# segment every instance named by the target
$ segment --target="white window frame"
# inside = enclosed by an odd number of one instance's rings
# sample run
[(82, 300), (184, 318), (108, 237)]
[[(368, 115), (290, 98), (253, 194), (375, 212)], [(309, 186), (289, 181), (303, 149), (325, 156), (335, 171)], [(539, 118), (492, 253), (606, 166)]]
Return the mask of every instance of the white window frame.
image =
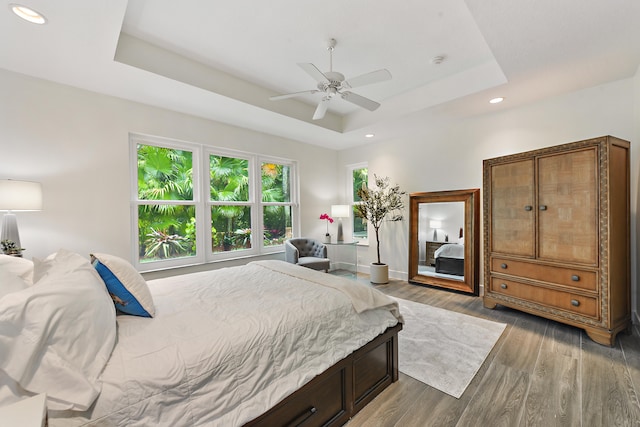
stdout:
[[(353, 206), (359, 203), (359, 202), (354, 201), (353, 188), (353, 172), (358, 169), (367, 168), (368, 170), (368, 162), (362, 162), (360, 163), (350, 164), (346, 166), (347, 170), (347, 202), (351, 207), (353, 212)], [(351, 229), (352, 239), (358, 240), (360, 245), (368, 245), (369, 237), (369, 227), (367, 227), (367, 238), (358, 237), (354, 235), (355, 231), (355, 220), (362, 220), (354, 216), (352, 220)]]
[[(282, 205), (291, 206), (292, 224), (292, 232), (294, 236), (299, 234), (299, 191), (297, 162), (293, 160), (176, 140), (139, 134), (130, 134), (130, 154), (131, 238), (132, 264), (140, 271), (146, 272), (254, 256), (280, 252), (284, 251), (284, 245), (264, 246), (263, 240), (264, 226), (262, 222), (262, 212), (265, 205)], [(150, 203), (157, 204), (195, 205), (196, 223), (196, 256), (180, 258), (158, 261), (140, 262), (138, 251), (138, 206)], [(178, 149), (192, 152), (193, 184), (193, 201), (157, 201), (139, 200), (137, 190), (137, 144), (156, 146), (171, 149)], [(235, 204), (251, 207), (251, 248), (246, 249), (214, 253), (210, 246), (211, 238), (211, 205), (226, 205)], [(212, 201), (209, 192), (209, 159), (211, 155), (247, 159), (249, 163), (249, 202), (224, 202)], [(262, 187), (260, 167), (262, 163), (275, 163), (288, 166), (290, 170), (290, 202), (266, 203), (262, 202)]]

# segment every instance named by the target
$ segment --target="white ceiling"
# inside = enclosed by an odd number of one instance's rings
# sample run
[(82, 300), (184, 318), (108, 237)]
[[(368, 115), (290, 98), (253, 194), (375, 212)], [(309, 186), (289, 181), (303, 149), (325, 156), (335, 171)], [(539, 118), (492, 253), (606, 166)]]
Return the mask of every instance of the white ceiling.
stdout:
[[(8, 8), (0, 12), (0, 68), (98, 92), (306, 142), (338, 149), (409, 135), (418, 135), (434, 121), (451, 121), (527, 103), (542, 98), (633, 76), (640, 63), (640, 2), (636, 0), (400, 0), (326, 0), (319, 2), (292, 0), (238, 0), (232, 1), (176, 0), (20, 0), (49, 18), (42, 27), (19, 20)], [(393, 80), (352, 89), (356, 93), (383, 104), (372, 113), (339, 99), (332, 99), (326, 118), (314, 122), (311, 118), (321, 95), (317, 94), (275, 102), (267, 100), (271, 95), (315, 89), (315, 81), (296, 64), (310, 62), (323, 71), (329, 71), (327, 44), (329, 38), (337, 39), (332, 68), (349, 78), (385, 67), (393, 74)], [(507, 97), (504, 103), (492, 106), (486, 101), (495, 96)], [(440, 65), (431, 62), (436, 55), (446, 58)], [(364, 133), (375, 133), (377, 137), (366, 141)]]

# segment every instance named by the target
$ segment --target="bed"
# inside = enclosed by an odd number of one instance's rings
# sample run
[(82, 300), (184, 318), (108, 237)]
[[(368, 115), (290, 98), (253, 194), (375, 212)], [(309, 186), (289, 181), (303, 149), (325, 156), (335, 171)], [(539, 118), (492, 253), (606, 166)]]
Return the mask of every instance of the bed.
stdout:
[[(61, 251), (44, 261), (34, 260), (35, 267), (13, 272), (12, 280), (1, 280), (16, 286), (0, 298), (0, 406), (40, 392), (48, 393), (49, 426), (140, 426), (155, 425), (188, 426), (295, 425), (342, 425), (397, 378), (397, 335), (403, 324), (396, 302), (370, 287), (356, 282), (279, 261), (257, 261), (243, 266), (190, 274), (145, 282), (125, 261), (99, 253), (92, 266), (87, 259), (75, 254)], [(115, 274), (119, 280), (130, 275), (136, 286), (125, 287), (131, 294), (115, 297), (99, 266), (116, 271), (116, 263), (125, 271)], [(124, 314), (114, 309), (119, 305), (138, 315)], [(37, 316), (45, 320), (34, 323), (25, 319)], [(50, 338), (69, 329), (60, 340)], [(138, 304), (135, 308), (125, 300), (130, 297)], [(6, 270), (0, 259), (0, 272)], [(26, 282), (22, 286), (13, 276)]]
[(460, 276), (464, 276), (464, 245), (456, 243), (448, 243), (439, 247), (434, 253), (435, 263), (435, 271), (436, 273)]

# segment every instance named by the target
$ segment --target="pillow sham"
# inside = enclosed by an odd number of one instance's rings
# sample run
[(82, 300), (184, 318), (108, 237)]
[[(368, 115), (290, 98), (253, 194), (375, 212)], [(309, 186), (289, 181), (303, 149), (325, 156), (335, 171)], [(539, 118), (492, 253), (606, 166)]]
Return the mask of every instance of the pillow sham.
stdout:
[(77, 269), (86, 268), (87, 259), (79, 255), (64, 249), (60, 249), (58, 252), (52, 253), (43, 260), (35, 257), (33, 259), (33, 284), (37, 283), (49, 275), (59, 275), (73, 272)]
[(24, 258), (0, 254), (0, 271), (6, 271), (21, 277), (26, 280), (29, 285), (33, 283), (33, 274), (34, 266), (33, 262)]
[(0, 299), (6, 295), (10, 293), (17, 292), (27, 288), (29, 285), (26, 280), (16, 274), (4, 269), (0, 268)]
[(119, 257), (107, 254), (95, 253), (91, 255), (92, 263), (104, 282), (114, 302), (116, 308), (122, 313), (144, 317), (153, 317), (155, 314), (155, 308), (152, 297), (146, 282), (137, 270), (127, 261)]
[(87, 259), (77, 254), (61, 250), (51, 259), (34, 263), (45, 275), (32, 286), (17, 292), (10, 293), (0, 300), (0, 370), (21, 387), (15, 387), (28, 395), (35, 393), (47, 393), (49, 408), (55, 410), (87, 410), (101, 391), (99, 377), (110, 356), (116, 342), (116, 320), (114, 307), (99, 277)]

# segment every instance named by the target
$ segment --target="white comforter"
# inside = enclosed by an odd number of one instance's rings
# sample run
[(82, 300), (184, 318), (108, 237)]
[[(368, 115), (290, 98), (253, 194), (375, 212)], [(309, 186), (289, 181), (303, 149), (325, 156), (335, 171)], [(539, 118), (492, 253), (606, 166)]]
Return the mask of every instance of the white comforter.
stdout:
[(102, 393), (88, 412), (50, 412), (49, 426), (99, 425), (104, 426), (239, 426), (264, 412), (317, 375), (401, 320), (396, 303), (371, 287), (344, 279), (277, 261), (260, 261), (243, 266), (149, 281), (156, 309), (156, 317), (152, 319), (118, 315), (118, 342), (102, 376)]
[(459, 244), (445, 244), (439, 247), (434, 253), (434, 258), (442, 257), (451, 258), (464, 259), (464, 246)]

